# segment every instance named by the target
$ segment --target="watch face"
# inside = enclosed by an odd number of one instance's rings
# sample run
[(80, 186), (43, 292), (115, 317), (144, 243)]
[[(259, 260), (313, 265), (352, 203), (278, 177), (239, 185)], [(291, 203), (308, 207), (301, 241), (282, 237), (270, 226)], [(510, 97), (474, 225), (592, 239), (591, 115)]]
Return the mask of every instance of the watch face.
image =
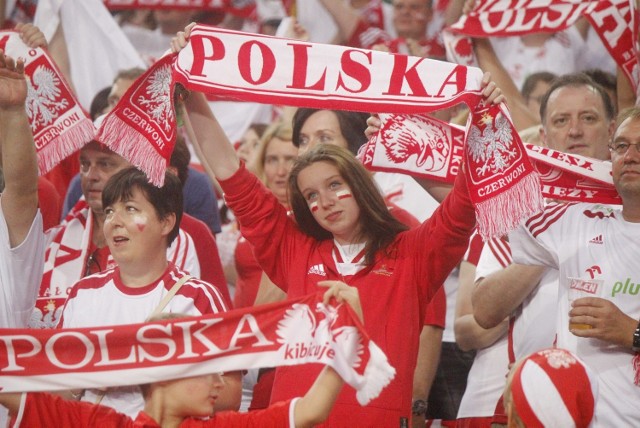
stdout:
[(416, 400), (413, 402), (412, 409), (412, 414), (415, 415), (425, 415), (427, 411), (427, 405), (428, 405), (426, 400)]

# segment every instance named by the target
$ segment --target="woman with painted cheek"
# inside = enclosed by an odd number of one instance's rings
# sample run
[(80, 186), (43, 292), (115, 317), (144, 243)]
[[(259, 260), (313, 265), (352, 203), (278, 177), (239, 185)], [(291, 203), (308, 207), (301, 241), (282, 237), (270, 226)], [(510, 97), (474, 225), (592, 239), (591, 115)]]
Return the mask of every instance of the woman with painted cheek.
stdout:
[[(116, 267), (83, 278), (72, 287), (63, 309), (59, 324), (63, 328), (76, 328), (141, 323), (155, 311), (184, 313), (193, 316), (222, 312), (227, 310), (221, 293), (215, 286), (190, 276), (167, 260), (167, 249), (178, 236), (183, 209), (182, 184), (176, 175), (166, 172), (164, 185), (160, 188), (150, 184), (146, 175), (132, 166), (120, 171), (111, 177), (102, 191), (102, 204), (106, 216), (103, 229), (110, 253), (116, 263)], [(72, 395), (85, 401), (98, 402), (133, 416), (144, 406), (144, 400), (137, 387), (129, 386), (97, 390), (74, 391)], [(221, 393), (220, 403), (237, 400), (239, 388), (227, 387)], [(178, 281), (183, 281), (173, 296), (163, 307), (161, 303)]]
[[(343, 388), (325, 425), (335, 427), (370, 426), (403, 426), (411, 421), (413, 378), (420, 334), (425, 316), (425, 307), (463, 256), (475, 224), (474, 208), (469, 199), (464, 174), (458, 175), (454, 187), (429, 219), (411, 231), (391, 215), (370, 174), (348, 149), (329, 144), (320, 144), (300, 156), (294, 164), (289, 177), (289, 200), (295, 219), (291, 218), (276, 197), (239, 160), (202, 94), (192, 93), (188, 100), (191, 123), (198, 122), (196, 139), (202, 150), (203, 160), (215, 175), (224, 191), (227, 203), (238, 219), (243, 236), (251, 243), (257, 260), (268, 277), (291, 298), (317, 292), (319, 283), (326, 280), (341, 281), (359, 290), (365, 324), (371, 337), (383, 350), (396, 370), (396, 378), (366, 407), (359, 406), (353, 388)], [(317, 364), (277, 368), (270, 402), (275, 402), (304, 393), (320, 370)], [(499, 103), (505, 99), (486, 75), (484, 95), (487, 103)], [(190, 26), (185, 33), (179, 32), (172, 45), (176, 52), (186, 45), (189, 34)]]

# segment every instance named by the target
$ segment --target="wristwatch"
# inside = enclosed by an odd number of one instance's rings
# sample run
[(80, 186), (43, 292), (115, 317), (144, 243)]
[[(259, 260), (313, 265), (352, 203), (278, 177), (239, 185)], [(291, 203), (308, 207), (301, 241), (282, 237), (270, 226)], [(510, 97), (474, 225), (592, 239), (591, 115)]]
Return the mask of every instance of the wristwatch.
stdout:
[(633, 337), (632, 350), (637, 353), (639, 353), (640, 351), (640, 323), (639, 323), (633, 335)]
[(412, 408), (412, 414), (415, 416), (422, 416), (426, 415), (427, 411), (428, 403), (426, 400), (420, 399), (418, 399), (413, 401)]

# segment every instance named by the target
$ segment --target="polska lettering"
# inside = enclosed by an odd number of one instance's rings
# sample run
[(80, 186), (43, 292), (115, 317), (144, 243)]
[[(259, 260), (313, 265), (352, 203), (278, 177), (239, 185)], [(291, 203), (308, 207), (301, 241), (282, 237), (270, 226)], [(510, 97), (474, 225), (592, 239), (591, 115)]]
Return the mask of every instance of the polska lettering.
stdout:
[[(301, 42), (254, 35), (248, 38), (246, 34), (226, 30), (195, 27), (190, 38), (190, 45), (180, 52), (176, 66), (179, 81), (187, 78), (191, 85), (199, 85), (210, 91), (213, 85), (218, 93), (239, 96), (243, 90), (251, 91), (253, 100), (262, 98), (272, 103), (275, 97), (297, 105), (307, 105), (300, 98), (314, 99), (319, 105), (336, 107), (335, 101), (354, 102), (376, 106), (377, 111), (415, 112), (417, 107), (423, 111), (459, 102), (462, 96), (480, 88), (481, 71), (454, 64), (444, 63), (427, 59), (359, 49), (345, 49), (334, 46)], [(218, 71), (222, 69), (227, 71), (223, 76)], [(337, 66), (327, 66), (328, 62)], [(432, 76), (442, 76), (437, 80)]]
[(241, 348), (240, 342), (245, 346), (256, 348), (273, 346), (274, 342), (267, 339), (253, 316), (248, 314), (241, 317), (228, 343), (220, 343), (219, 331), (212, 327), (224, 320), (220, 319), (207, 319), (178, 322), (166, 325), (150, 324), (141, 325), (136, 332), (134, 343), (126, 348), (127, 352), (113, 355), (110, 346), (115, 335), (114, 328), (62, 331), (53, 335), (43, 342), (33, 335), (21, 334), (0, 336), (0, 373), (5, 374), (23, 371), (28, 367), (31, 372), (49, 373), (58, 371), (83, 369), (99, 371), (101, 367), (126, 368), (139, 364), (166, 362), (176, 359), (183, 363), (232, 352)]
[(505, 32), (506, 33), (517, 33), (528, 32), (535, 28), (541, 31), (548, 30), (556, 30), (568, 21), (572, 22), (576, 20), (584, 13), (589, 13), (596, 7), (596, 3), (564, 4), (547, 4), (542, 7), (540, 0), (514, 0), (505, 8), (504, 0), (493, 0), (487, 2), (476, 11), (480, 13), (488, 13), (495, 12), (500, 14), (500, 19), (497, 23), (495, 19), (488, 18), (480, 20), (482, 30), (488, 34)]

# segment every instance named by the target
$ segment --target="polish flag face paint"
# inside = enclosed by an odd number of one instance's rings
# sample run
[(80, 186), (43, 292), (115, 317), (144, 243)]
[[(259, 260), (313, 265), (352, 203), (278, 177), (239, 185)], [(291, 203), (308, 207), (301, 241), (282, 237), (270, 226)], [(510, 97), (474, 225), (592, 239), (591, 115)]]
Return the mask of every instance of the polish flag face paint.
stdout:
[(147, 220), (147, 218), (143, 216), (137, 215), (135, 216), (134, 217), (134, 222), (137, 227), (137, 229), (141, 232), (146, 228)]
[(340, 200), (353, 197), (351, 192), (350, 189), (343, 189), (336, 191), (336, 193), (335, 193), (339, 200)]
[(318, 201), (313, 201), (308, 204), (309, 208), (312, 213), (317, 212), (319, 208), (318, 205)]

